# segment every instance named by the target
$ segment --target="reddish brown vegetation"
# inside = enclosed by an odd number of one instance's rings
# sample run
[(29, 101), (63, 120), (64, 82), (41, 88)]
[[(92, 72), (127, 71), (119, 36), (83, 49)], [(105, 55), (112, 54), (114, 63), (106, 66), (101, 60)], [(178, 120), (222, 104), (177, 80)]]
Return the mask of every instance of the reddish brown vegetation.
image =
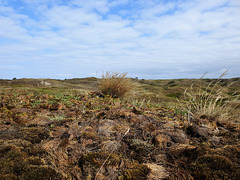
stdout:
[(0, 179), (7, 179), (124, 179), (223, 179), (240, 179), (240, 145), (239, 141), (240, 135), (240, 129), (238, 125), (223, 121), (215, 123), (202, 119), (194, 119), (190, 122), (183, 116), (178, 113), (173, 109), (159, 106), (153, 107), (142, 106), (136, 107), (125, 101), (108, 97), (100, 97), (95, 94), (53, 96), (28, 90), (8, 89), (1, 91), (0, 118)]

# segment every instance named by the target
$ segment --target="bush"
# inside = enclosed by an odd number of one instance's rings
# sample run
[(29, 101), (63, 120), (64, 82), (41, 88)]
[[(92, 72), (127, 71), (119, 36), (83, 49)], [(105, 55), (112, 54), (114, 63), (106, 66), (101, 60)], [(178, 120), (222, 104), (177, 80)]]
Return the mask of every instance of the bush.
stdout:
[(127, 75), (127, 73), (110, 72), (106, 72), (106, 73), (102, 75), (102, 79), (100, 81), (98, 85), (98, 89), (100, 90), (102, 94), (112, 96), (110, 97), (117, 98), (121, 98), (126, 96), (130, 94), (129, 93), (133, 91), (135, 87), (135, 83), (130, 79), (126, 77)]

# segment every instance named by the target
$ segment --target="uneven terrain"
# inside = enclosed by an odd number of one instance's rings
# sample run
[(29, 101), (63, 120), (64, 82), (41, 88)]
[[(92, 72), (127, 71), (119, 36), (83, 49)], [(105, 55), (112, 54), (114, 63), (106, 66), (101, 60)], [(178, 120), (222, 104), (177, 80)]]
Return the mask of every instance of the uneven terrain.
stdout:
[[(47, 79), (26, 79), (0, 80), (0, 179), (57, 179), (123, 179), (147, 179), (151, 180), (168, 179), (240, 179), (240, 124), (238, 112), (226, 118), (207, 119), (203, 117), (189, 117), (186, 111), (182, 108), (178, 101), (184, 102), (184, 90), (194, 82), (199, 82), (199, 80), (182, 79), (178, 80), (132, 80), (138, 83), (139, 87), (133, 96), (124, 99), (112, 98), (98, 93), (96, 86), (98, 82), (96, 78), (86, 78), (82, 79), (57, 80)], [(226, 95), (240, 94), (240, 79), (223, 79), (219, 85)], [(204, 78), (202, 87), (206, 87), (213, 80)]]

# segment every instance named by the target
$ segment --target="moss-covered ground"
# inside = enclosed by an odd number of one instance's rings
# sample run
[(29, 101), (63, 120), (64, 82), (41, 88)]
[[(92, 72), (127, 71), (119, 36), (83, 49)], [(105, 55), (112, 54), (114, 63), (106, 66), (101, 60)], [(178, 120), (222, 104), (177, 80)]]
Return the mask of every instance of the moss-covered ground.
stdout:
[[(139, 179), (240, 179), (240, 125), (235, 113), (227, 119), (218, 119), (210, 120), (197, 117), (189, 118), (184, 110), (180, 108), (176, 98), (181, 99), (185, 88), (190, 85), (192, 80), (137, 80), (140, 88), (134, 96), (124, 99), (114, 99), (108, 96), (100, 97), (96, 91), (96, 78), (77, 79), (61, 81), (57, 80), (44, 80), (52, 84), (41, 83), (42, 80), (1, 80), (0, 97), (0, 179), (79, 179)], [(237, 83), (232, 88), (226, 86), (234, 80), (223, 80), (220, 84), (226, 94), (240, 93), (239, 79)], [(212, 80), (206, 79), (206, 85)]]

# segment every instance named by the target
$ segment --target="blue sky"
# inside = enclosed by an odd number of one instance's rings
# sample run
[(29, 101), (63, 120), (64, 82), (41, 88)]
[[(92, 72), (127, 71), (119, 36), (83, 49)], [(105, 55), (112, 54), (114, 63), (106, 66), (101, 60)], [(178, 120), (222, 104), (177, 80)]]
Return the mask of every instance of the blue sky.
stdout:
[(128, 72), (129, 77), (136, 77), (148, 79), (199, 78), (207, 71), (209, 78), (217, 78), (224, 70), (229, 70), (227, 77), (240, 77), (240, 0), (213, 0), (209, 1), (199, 0), (92, 0), (0, 0), (0, 79), (25, 78), (54, 78), (59, 79), (94, 76), (99, 78), (103, 72), (109, 71)]

